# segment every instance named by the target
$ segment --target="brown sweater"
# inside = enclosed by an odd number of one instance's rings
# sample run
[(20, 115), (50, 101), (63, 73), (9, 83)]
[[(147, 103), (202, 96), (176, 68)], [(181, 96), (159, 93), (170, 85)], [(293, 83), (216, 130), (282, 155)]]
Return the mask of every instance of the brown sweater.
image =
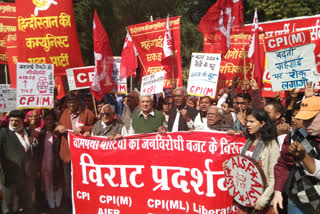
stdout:
[[(83, 126), (82, 127), (81, 134), (85, 133), (87, 131), (91, 132), (96, 118), (94, 114), (90, 110), (86, 109), (84, 109), (80, 114), (79, 122), (83, 123), (85, 125)], [(61, 145), (59, 154), (61, 159), (66, 163), (69, 163), (71, 159), (71, 155), (68, 142), (67, 135), (68, 134), (66, 134), (62, 136), (61, 141)], [(67, 108), (62, 114), (57, 125), (57, 126), (62, 125), (67, 129), (71, 129), (72, 131), (72, 126), (70, 114), (70, 110)]]

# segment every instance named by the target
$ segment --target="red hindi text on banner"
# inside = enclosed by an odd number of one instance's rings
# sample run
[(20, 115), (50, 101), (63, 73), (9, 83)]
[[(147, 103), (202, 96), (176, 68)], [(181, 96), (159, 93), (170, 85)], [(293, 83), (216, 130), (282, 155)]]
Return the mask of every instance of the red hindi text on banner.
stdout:
[(29, 0), (16, 0), (17, 14), (17, 46), (19, 50), (18, 57), (19, 62), (40, 63), (44, 64), (47, 63), (54, 64), (55, 68), (55, 75), (65, 75), (65, 69), (72, 67), (79, 67), (83, 65), (77, 34), (73, 10), (72, 0), (62, 0), (42, 1), (44, 2)]
[(236, 209), (226, 188), (222, 162), (239, 153), (245, 142), (244, 138), (238, 135), (230, 136), (225, 133), (207, 132), (196, 132), (192, 134), (187, 132), (176, 132), (163, 135), (155, 134), (134, 135), (117, 141), (99, 137), (84, 138), (80, 136), (76, 136), (69, 132), (69, 141), (72, 158), (72, 173), (74, 211), (78, 214), (97, 213), (120, 213), (125, 214), (140, 213), (231, 213)]
[(164, 70), (166, 71), (164, 86), (164, 88), (170, 88), (170, 84), (173, 78), (178, 86), (182, 86), (182, 71), (181, 62), (180, 39), (180, 17), (173, 17), (169, 19), (170, 21), (170, 27), (173, 45), (174, 55), (168, 57), (163, 60), (163, 42), (166, 29), (166, 19), (162, 19), (152, 22), (148, 22), (129, 26), (128, 28), (133, 41), (136, 48), (139, 54), (140, 59), (140, 67), (142, 71), (141, 77), (155, 73)]
[(1, 2), (0, 5), (0, 64), (8, 64), (8, 61), (6, 45), (6, 38), (8, 35), (13, 36), (16, 32), (16, 7), (14, 3), (5, 3)]

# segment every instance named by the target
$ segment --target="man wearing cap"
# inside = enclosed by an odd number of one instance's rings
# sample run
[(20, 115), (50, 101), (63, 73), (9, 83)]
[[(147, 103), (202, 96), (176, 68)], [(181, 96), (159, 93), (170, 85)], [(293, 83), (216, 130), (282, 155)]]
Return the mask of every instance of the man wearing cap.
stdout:
[(313, 96), (306, 99), (302, 102), (300, 110), (295, 118), (303, 120), (304, 128), (296, 131), (292, 136), (288, 135), (285, 140), (282, 148), (281, 155), (274, 169), (275, 171), (275, 194), (273, 202), (275, 212), (278, 204), (281, 209), (282, 207), (282, 201), (281, 192), (284, 191), (285, 184), (288, 178), (290, 186), (288, 190), (289, 204), (288, 209), (288, 213), (320, 213), (320, 97)]
[[(32, 154), (32, 139), (28, 134), (23, 125), (24, 113), (18, 110), (14, 110), (9, 113), (9, 127), (0, 129), (0, 163), (1, 161), (0, 176), (1, 188), (3, 193), (2, 210), (4, 214), (17, 212), (17, 209), (22, 208), (24, 213), (34, 213), (32, 209), (32, 194), (34, 189), (34, 185), (33, 181), (35, 172)], [(18, 204), (14, 203), (18, 201)]]

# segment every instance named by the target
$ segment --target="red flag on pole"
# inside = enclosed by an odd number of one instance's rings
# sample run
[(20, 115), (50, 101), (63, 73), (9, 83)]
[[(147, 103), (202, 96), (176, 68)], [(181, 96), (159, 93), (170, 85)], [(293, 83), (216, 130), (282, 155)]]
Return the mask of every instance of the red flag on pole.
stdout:
[(214, 35), (214, 39), (217, 44), (216, 53), (220, 52), (221, 54), (225, 54), (228, 50), (230, 46), (230, 36), (232, 28), (237, 28), (243, 25), (243, 14), (242, 10), (243, 8), (241, 0), (218, 0), (207, 12), (202, 18), (199, 24), (198, 29), (204, 35), (209, 33)]
[(164, 36), (163, 45), (163, 50), (162, 59), (164, 59), (170, 56), (172, 56), (174, 51), (173, 48), (172, 35), (171, 37), (170, 27), (169, 16), (167, 16), (166, 24), (166, 28)]
[(136, 74), (136, 69), (138, 68), (138, 64), (137, 59), (138, 53), (134, 45), (131, 37), (128, 31), (127, 33), (121, 56), (120, 72), (121, 78), (128, 78), (126, 77), (133, 75), (135, 78)]
[(248, 53), (248, 57), (252, 59), (254, 64), (254, 73), (254, 78), (257, 82), (260, 88), (263, 72), (260, 65), (260, 60), (259, 41), (259, 30), (258, 19), (257, 10), (255, 10), (254, 18), (252, 28), (251, 40)]
[(65, 91), (63, 76), (55, 76), (55, 83), (57, 91), (57, 99), (62, 99), (66, 94), (66, 89)]
[(101, 100), (105, 94), (109, 92), (113, 89), (115, 85), (112, 79), (113, 61), (113, 56), (112, 51), (107, 33), (105, 32), (104, 28), (99, 19), (97, 12), (95, 10), (94, 17), (93, 27), (94, 51), (95, 64), (94, 75), (93, 80), (90, 89), (93, 95), (97, 100)]

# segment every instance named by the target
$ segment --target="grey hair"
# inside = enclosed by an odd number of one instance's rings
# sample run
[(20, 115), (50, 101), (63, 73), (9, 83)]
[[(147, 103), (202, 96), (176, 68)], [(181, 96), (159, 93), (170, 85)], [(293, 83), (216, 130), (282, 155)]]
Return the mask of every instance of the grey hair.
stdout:
[(151, 94), (141, 94), (140, 97), (140, 101), (142, 97), (150, 97), (150, 98), (153, 103), (154, 99), (154, 96)]
[(176, 90), (174, 91), (178, 90), (182, 90), (183, 91), (185, 96), (189, 95), (187, 93), (187, 91), (185, 87), (178, 87), (174, 89)]
[(213, 108), (218, 109), (218, 112), (220, 116), (223, 116), (224, 115), (223, 112), (222, 108), (219, 107), (214, 105), (212, 105), (208, 107), (208, 112), (210, 108)]
[(115, 107), (114, 106), (109, 104), (105, 104), (101, 109), (101, 111), (108, 107), (111, 108), (113, 114), (114, 112), (115, 114)]

